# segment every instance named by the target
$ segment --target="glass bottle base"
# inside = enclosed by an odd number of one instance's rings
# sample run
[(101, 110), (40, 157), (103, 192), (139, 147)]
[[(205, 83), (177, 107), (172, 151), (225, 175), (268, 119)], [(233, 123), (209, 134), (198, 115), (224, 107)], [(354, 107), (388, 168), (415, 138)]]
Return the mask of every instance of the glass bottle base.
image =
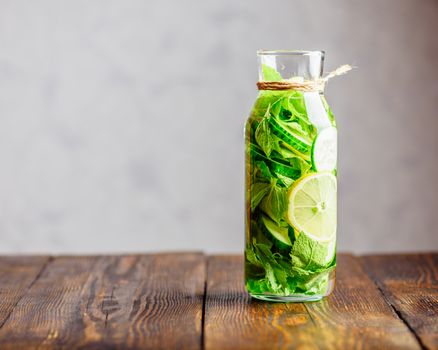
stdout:
[(271, 294), (254, 294), (250, 293), (251, 297), (261, 300), (265, 301), (274, 302), (292, 302), (290, 303), (307, 302), (318, 301), (322, 299), (326, 295), (298, 295), (286, 296), (282, 296)]
[(327, 287), (324, 293), (311, 295), (301, 294), (282, 295), (265, 293), (261, 294), (253, 293), (250, 291), (248, 291), (251, 297), (260, 300), (271, 302), (288, 302), (293, 303), (306, 302), (310, 302), (319, 301), (333, 292), (335, 284), (335, 271), (330, 271)]

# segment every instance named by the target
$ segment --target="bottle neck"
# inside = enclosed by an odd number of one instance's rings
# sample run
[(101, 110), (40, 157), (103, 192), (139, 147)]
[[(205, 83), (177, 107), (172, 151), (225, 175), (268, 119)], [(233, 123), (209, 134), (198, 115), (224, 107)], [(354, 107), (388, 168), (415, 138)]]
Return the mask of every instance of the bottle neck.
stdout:
[(304, 81), (318, 81), (322, 76), (323, 71), (324, 55), (324, 51), (273, 51), (261, 50), (257, 52), (258, 60), (259, 81), (267, 81), (296, 80), (297, 82)]

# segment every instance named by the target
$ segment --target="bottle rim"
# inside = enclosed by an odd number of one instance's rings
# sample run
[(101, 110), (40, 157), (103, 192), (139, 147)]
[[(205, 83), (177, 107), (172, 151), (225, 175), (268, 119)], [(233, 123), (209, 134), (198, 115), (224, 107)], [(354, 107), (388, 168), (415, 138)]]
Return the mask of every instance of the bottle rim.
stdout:
[(261, 50), (257, 50), (257, 55), (280, 55), (301, 56), (312, 56), (316, 55), (319, 56), (324, 57), (325, 53), (325, 51), (319, 50), (310, 51), (306, 50), (275, 50), (259, 49)]

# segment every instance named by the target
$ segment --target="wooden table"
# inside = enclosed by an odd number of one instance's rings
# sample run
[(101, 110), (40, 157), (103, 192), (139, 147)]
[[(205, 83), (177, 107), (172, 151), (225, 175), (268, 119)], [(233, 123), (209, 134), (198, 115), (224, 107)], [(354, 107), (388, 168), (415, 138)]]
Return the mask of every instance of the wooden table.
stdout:
[(346, 254), (338, 255), (337, 286), (334, 293), (324, 301), (304, 304), (275, 304), (251, 300), (244, 290), (242, 260), (240, 256), (206, 256), (200, 253), (162, 254), (118, 256), (61, 257), (0, 257), (0, 349), (216, 349), (359, 349), (438, 349), (438, 254), (380, 255), (357, 257)]

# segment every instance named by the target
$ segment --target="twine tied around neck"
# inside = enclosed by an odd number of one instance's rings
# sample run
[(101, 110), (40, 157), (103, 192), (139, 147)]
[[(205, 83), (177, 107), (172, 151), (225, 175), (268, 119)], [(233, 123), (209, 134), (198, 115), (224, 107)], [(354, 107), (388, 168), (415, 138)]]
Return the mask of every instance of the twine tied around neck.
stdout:
[(298, 81), (293, 78), (288, 80), (276, 81), (261, 81), (257, 82), (257, 86), (259, 90), (293, 90), (307, 92), (311, 92), (315, 91), (322, 92), (328, 80), (334, 77), (342, 75), (353, 69), (353, 67), (349, 65), (342, 65), (335, 70), (331, 72), (324, 77), (317, 80), (308, 80)]

